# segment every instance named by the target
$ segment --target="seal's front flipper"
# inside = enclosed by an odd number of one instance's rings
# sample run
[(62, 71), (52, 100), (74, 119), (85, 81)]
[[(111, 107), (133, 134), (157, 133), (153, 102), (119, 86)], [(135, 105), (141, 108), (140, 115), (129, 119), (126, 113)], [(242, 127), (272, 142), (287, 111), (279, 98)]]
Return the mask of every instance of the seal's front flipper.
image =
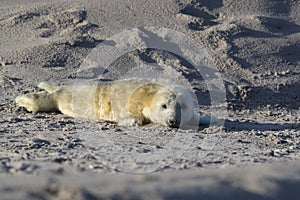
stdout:
[(142, 126), (143, 124), (141, 120), (137, 117), (134, 117), (128, 116), (129, 117), (125, 117), (118, 120), (118, 125), (123, 126)]

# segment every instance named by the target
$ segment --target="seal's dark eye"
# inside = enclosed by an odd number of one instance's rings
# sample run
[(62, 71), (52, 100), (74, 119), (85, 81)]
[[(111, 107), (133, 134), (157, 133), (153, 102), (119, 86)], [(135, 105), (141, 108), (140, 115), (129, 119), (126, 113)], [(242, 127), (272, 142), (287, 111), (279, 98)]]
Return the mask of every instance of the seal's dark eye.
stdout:
[(167, 109), (167, 105), (166, 104), (162, 104), (161, 106), (163, 109)]

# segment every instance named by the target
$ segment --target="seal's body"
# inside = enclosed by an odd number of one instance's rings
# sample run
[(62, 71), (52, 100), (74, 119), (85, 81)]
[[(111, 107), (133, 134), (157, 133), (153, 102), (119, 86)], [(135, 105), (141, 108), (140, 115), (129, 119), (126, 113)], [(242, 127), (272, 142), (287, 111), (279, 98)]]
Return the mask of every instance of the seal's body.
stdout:
[(132, 79), (130, 80), (115, 81), (109, 82), (85, 83), (74, 84), (70, 86), (62, 87), (55, 86), (44, 82), (40, 83), (39, 87), (46, 90), (38, 93), (22, 95), (17, 97), (15, 101), (18, 106), (25, 107), (28, 111), (39, 112), (57, 110), (70, 117), (78, 117), (113, 121), (117, 122), (121, 125), (127, 125), (131, 126), (138, 125), (142, 125), (150, 123), (155, 123), (173, 127), (178, 127), (188, 125), (198, 125), (200, 117), (194, 113), (194, 107), (192, 97), (181, 90), (176, 91), (164, 84), (142, 79)]

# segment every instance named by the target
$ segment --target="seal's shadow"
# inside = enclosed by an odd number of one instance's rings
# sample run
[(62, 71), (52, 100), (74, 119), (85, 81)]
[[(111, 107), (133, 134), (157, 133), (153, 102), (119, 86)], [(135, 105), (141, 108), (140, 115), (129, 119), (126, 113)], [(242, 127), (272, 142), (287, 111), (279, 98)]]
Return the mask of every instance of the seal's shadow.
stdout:
[(239, 132), (240, 131), (249, 131), (253, 130), (258, 131), (272, 131), (291, 130), (300, 130), (300, 124), (298, 123), (285, 123), (281, 124), (277, 123), (267, 123), (249, 122), (233, 121), (229, 120), (225, 120), (224, 126), (227, 131)]

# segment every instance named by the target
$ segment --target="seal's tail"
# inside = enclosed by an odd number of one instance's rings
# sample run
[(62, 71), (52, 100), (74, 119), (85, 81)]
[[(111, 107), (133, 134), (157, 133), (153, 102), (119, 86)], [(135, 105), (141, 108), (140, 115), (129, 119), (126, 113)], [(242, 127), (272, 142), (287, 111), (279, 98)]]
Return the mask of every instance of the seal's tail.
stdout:
[(59, 89), (59, 87), (46, 82), (42, 82), (40, 83), (39, 83), (38, 87), (45, 90), (50, 93), (52, 93)]

